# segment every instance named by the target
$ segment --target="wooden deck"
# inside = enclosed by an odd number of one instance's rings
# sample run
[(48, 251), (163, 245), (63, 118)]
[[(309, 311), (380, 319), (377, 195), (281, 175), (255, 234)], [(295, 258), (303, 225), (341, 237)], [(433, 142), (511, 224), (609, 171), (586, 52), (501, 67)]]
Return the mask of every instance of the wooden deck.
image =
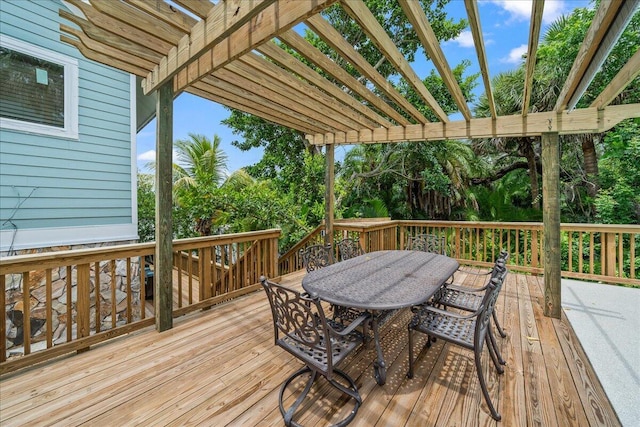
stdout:
[[(0, 426), (76, 425), (108, 426), (147, 425), (267, 426), (284, 424), (277, 406), (279, 386), (301, 364), (273, 343), (271, 315), (264, 293), (257, 292), (199, 313), (175, 319), (173, 330), (160, 333), (151, 328), (97, 346), (90, 351), (0, 377)], [(383, 328), (383, 347), (389, 368), (386, 386), (378, 386), (372, 376), (373, 345), (363, 348), (340, 367), (356, 379), (364, 402), (352, 426), (461, 426), (492, 425), (509, 427), (530, 425), (553, 426), (621, 425), (566, 319), (555, 320), (542, 316), (542, 278), (510, 273), (498, 303), (499, 316), (509, 336), (499, 340), (507, 364), (504, 375), (497, 376), (490, 363), (486, 363), (491, 394), (503, 419), (499, 424), (491, 418), (481, 395), (471, 352), (439, 342), (421, 353), (414, 379), (407, 380), (407, 343), (406, 324), (410, 313), (402, 312)], [(344, 414), (336, 413), (333, 396), (327, 396), (323, 386), (314, 391), (317, 398), (300, 421), (306, 426), (325, 426)], [(298, 287), (303, 273), (293, 273), (280, 281)], [(471, 282), (473, 277), (457, 273), (456, 278)]]

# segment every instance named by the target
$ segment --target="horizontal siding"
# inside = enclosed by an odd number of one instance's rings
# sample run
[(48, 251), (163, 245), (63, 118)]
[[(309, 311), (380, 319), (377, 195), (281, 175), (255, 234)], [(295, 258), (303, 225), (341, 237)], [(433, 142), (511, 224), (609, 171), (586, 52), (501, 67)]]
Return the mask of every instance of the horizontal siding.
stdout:
[[(87, 180), (80, 180), (73, 178), (63, 178), (56, 180), (54, 184), (52, 179), (44, 179), (40, 177), (27, 177), (12, 175), (3, 175), (3, 180), (7, 180), (2, 184), (3, 191), (12, 191), (14, 187), (20, 186), (24, 189), (30, 191), (34, 189), (50, 189), (53, 193), (59, 189), (74, 190), (72, 189), (87, 190), (93, 190), (95, 193), (94, 198), (102, 199), (98, 196), (101, 190), (107, 187), (112, 191), (116, 191), (125, 192), (130, 185), (127, 181), (112, 181), (105, 183), (104, 181), (85, 179)], [(11, 204), (7, 201), (3, 201), (2, 207), (5, 207), (5, 202)]]
[[(85, 59), (75, 48), (60, 42), (59, 25), (62, 21), (57, 12), (64, 7), (58, 0), (27, 1), (23, 0), (0, 0), (0, 28), (2, 33), (25, 42), (77, 59), (79, 78), (79, 139), (72, 140), (19, 132), (5, 129), (0, 131), (0, 224), (10, 219), (20, 229), (121, 224), (132, 224), (132, 163), (130, 109), (130, 79), (128, 74)], [(65, 25), (74, 25), (64, 20)]]
[(106, 158), (101, 158), (100, 155), (128, 158), (131, 150), (129, 141), (125, 141), (121, 138), (109, 138), (91, 134), (83, 135), (80, 141), (38, 137), (31, 134), (13, 132), (8, 136), (9, 131), (2, 130), (0, 133), (0, 140), (5, 141), (10, 139), (13, 144), (3, 144), (0, 148), (0, 153), (17, 153), (29, 155), (41, 154), (53, 158), (70, 158), (92, 156), (96, 156), (96, 162), (107, 161)]

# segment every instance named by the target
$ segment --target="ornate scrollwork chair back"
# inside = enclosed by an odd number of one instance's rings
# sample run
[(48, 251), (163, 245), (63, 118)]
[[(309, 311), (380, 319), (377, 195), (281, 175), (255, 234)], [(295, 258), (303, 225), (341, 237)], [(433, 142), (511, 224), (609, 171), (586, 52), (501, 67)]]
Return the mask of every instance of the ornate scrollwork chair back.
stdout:
[(408, 247), (411, 250), (435, 253), (437, 254), (446, 255), (446, 240), (445, 236), (439, 236), (432, 234), (420, 234), (413, 237), (410, 237)]
[(307, 272), (313, 271), (334, 263), (334, 259), (332, 247), (330, 244), (324, 245), (319, 244), (309, 246), (301, 250), (301, 255), (304, 267), (306, 268)]
[(343, 261), (352, 258), (356, 257), (365, 253), (360, 244), (358, 240), (350, 238), (345, 238), (338, 242), (337, 246), (338, 250), (338, 256), (340, 261)]
[[(269, 300), (274, 324), (274, 339), (276, 344), (303, 362), (306, 366), (292, 374), (282, 385), (279, 396), (279, 407), (287, 426), (298, 426), (293, 417), (310, 390), (318, 375), (324, 376), (330, 384), (348, 396), (354, 403), (354, 407), (347, 417), (335, 425), (344, 426), (353, 420), (362, 401), (354, 381), (345, 373), (335, 367), (363, 343), (363, 335), (355, 329), (368, 320), (369, 315), (365, 313), (349, 325), (337, 324), (327, 319), (319, 299), (270, 281), (263, 276), (260, 280)], [(304, 389), (289, 409), (284, 407), (285, 390), (296, 378), (309, 374), (309, 379)]]

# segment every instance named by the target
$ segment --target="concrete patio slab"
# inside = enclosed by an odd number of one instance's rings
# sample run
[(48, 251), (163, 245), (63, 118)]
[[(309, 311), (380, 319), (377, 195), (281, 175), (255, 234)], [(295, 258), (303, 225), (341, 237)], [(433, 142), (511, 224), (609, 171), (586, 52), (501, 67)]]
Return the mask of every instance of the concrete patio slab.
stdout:
[(566, 279), (562, 279), (562, 306), (564, 310), (623, 426), (628, 427), (640, 427), (640, 289)]

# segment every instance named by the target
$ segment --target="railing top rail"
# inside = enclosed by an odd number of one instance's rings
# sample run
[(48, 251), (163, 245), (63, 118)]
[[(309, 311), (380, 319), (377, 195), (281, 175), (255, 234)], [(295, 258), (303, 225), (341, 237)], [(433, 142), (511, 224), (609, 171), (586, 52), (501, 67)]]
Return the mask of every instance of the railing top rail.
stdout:
[(279, 237), (281, 233), (281, 229), (270, 229), (266, 230), (218, 235), (173, 240), (173, 250), (192, 249), (209, 246), (212, 244), (221, 244), (236, 243), (256, 240), (256, 238), (262, 238)]
[(301, 240), (292, 247), (286, 252), (280, 256), (280, 259), (285, 259), (291, 255), (297, 253), (297, 251), (303, 247), (310, 239), (316, 235), (321, 232), (324, 227), (324, 222), (323, 222), (311, 231)]
[[(0, 258), (0, 274), (10, 274), (25, 271), (32, 267), (43, 268), (52, 268), (64, 265), (69, 265), (102, 261), (106, 259), (114, 259), (149, 255), (154, 253), (155, 242), (119, 245), (95, 248), (80, 249), (21, 255)], [(213, 244), (223, 244), (250, 241), (260, 238), (268, 238), (277, 237), (282, 233), (278, 228), (269, 230), (202, 237), (195, 238), (174, 240), (173, 245), (174, 250), (192, 249), (209, 246)]]

